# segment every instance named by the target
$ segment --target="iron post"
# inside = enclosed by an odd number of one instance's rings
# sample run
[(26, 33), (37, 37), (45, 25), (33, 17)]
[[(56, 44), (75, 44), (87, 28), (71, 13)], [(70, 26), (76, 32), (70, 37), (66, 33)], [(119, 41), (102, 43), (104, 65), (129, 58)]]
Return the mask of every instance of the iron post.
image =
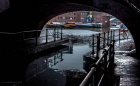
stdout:
[(105, 40), (106, 36), (105, 38), (106, 34), (104, 31), (103, 35), (104, 33), (103, 44), (103, 48), (105, 48)]
[(62, 39), (62, 25), (61, 27), (61, 41)]
[[(97, 47), (96, 58), (99, 58), (99, 54), (100, 46), (100, 36), (97, 36)], [(100, 34), (99, 33), (99, 35), (100, 35)]]
[(46, 27), (46, 44), (48, 41), (48, 29)]
[(108, 30), (107, 39), (107, 46), (109, 43), (109, 32)]
[(94, 51), (94, 33), (92, 36), (92, 53), (90, 54), (92, 54), (96, 53)]
[(120, 43), (120, 28), (119, 30), (119, 45)]

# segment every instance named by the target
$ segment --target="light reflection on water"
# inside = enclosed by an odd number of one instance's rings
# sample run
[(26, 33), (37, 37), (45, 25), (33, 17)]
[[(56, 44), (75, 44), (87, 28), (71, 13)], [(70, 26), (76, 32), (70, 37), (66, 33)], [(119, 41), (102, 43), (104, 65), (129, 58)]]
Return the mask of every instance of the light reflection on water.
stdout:
[(82, 70), (83, 68), (83, 53), (84, 55), (86, 51), (87, 52), (91, 51), (91, 50), (88, 45), (89, 44), (86, 44), (81, 46), (75, 45), (73, 45), (73, 53), (72, 54), (66, 53), (68, 54), (63, 54), (62, 58), (63, 56), (63, 61), (58, 63), (58, 64), (53, 66), (52, 68), (55, 69), (66, 70), (70, 69), (69, 70), (73, 69), (77, 69)]
[[(87, 74), (85, 70), (83, 68), (83, 54), (84, 54), (92, 50), (92, 49), (89, 45), (89, 43), (81, 43), (83, 44), (78, 43), (77, 44), (73, 44), (73, 47), (68, 48), (62, 51), (53, 52), (55, 53), (52, 55), (48, 55), (40, 57), (32, 62), (33, 63), (30, 63), (27, 69), (26, 76), (26, 80), (29, 85), (36, 85), (34, 84), (38, 82), (41, 86), (41, 83), (45, 83), (42, 80), (42, 79), (46, 81), (47, 82), (46, 84), (47, 86), (65, 86), (69, 86), (68, 83), (71, 83), (79, 81), (79, 83), (76, 83), (76, 85), (80, 84), (80, 83), (86, 75)], [(47, 79), (51, 77), (52, 79), (52, 77), (57, 79), (62, 78), (63, 81), (63, 85), (61, 84), (61, 85), (59, 84), (62, 83), (62, 82), (60, 79), (58, 82), (51, 84), (53, 82), (51, 82)], [(73, 82), (73, 79), (77, 79), (75, 80)], [(55, 81), (57, 80), (51, 79)], [(40, 81), (35, 81), (38, 80)], [(64, 82), (65, 80), (65, 84)], [(79, 80), (80, 78), (80, 81)]]
[[(60, 51), (54, 52), (54, 53), (50, 55), (42, 56), (35, 60), (31, 63), (29, 65), (27, 69), (26, 76), (27, 83), (31, 86), (78, 86), (83, 79), (86, 75), (87, 73), (84, 68), (83, 57), (84, 54), (92, 50), (92, 49), (89, 45), (89, 43), (75, 43), (77, 44), (73, 44), (73, 47)], [(67, 33), (65, 34), (82, 35), (87, 35), (96, 34), (100, 32), (105, 32), (109, 30), (107, 29), (99, 29), (93, 30), (94, 29), (90, 30), (64, 30), (63, 32)], [(42, 32), (41, 35), (45, 35), (45, 32)], [(96, 31), (97, 30), (99, 31)], [(74, 84), (71, 84), (72, 83)]]
[[(77, 43), (72, 45), (74, 46), (65, 50), (54, 52), (54, 53), (50, 55), (42, 56), (35, 60), (31, 63), (29, 64), (27, 69), (26, 72), (26, 77), (27, 85), (32, 86), (79, 86), (79, 85), (86, 75), (88, 73), (83, 69), (85, 68), (83, 64), (84, 64), (83, 57), (84, 54), (92, 50), (92, 49), (89, 45), (89, 43), (85, 42), (87, 43)], [(90, 36), (88, 35), (96, 34), (103, 31), (104, 32), (103, 30), (107, 30), (108, 32), (108, 29), (97, 28), (91, 29), (92, 28), (85, 30), (76, 29), (70, 30), (66, 30), (68, 29), (63, 30), (63, 33), (73, 35), (82, 35)], [(40, 36), (42, 36), (46, 35), (46, 31), (45, 30), (41, 32)], [(54, 30), (49, 30), (52, 31)]]

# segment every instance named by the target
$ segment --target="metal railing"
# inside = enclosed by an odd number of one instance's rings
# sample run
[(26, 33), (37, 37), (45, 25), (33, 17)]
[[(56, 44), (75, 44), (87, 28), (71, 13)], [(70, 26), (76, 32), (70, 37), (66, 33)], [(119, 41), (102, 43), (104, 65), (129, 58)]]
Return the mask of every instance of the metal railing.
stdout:
[[(91, 55), (92, 59), (95, 53), (97, 55), (93, 58), (97, 58), (99, 59), (96, 61), (97, 62), (90, 65), (90, 70), (89, 72), (80, 85), (81, 86), (96, 86), (100, 84), (102, 80), (105, 75), (106, 71), (110, 64), (112, 67), (114, 63), (114, 45), (115, 41), (119, 41), (120, 43), (120, 40), (127, 39), (128, 39), (128, 37), (124, 38), (121, 39), (121, 35), (125, 34), (120, 32), (122, 31), (120, 29), (116, 30), (112, 30), (107, 32), (100, 33), (95, 35), (92, 35), (92, 49), (91, 53), (88, 54), (92, 54)], [(103, 49), (102, 55), (100, 57), (99, 55), (99, 51), (100, 53), (101, 49)], [(103, 71), (102, 74), (99, 74), (99, 72), (100, 72)], [(94, 48), (96, 47), (96, 49)], [(115, 38), (116, 37), (118, 38)], [(95, 45), (96, 43), (96, 46)]]
[[(22, 46), (23, 44), (24, 46), (24, 41), (33, 40), (34, 40), (34, 43), (36, 47), (38, 44), (38, 40), (39, 40), (43, 38), (43, 39), (47, 41), (43, 43), (48, 43), (49, 38), (48, 38), (49, 36), (53, 37), (53, 40), (51, 41), (56, 41), (58, 39), (62, 40), (63, 38), (67, 38), (69, 35), (64, 34), (62, 31), (62, 27), (57, 27), (53, 29), (54, 33), (49, 34), (49, 30), (47, 28), (44, 30), (37, 30), (23, 31), (18, 32), (14, 33), (2, 32), (0, 32), (0, 34), (11, 35), (15, 37), (15, 43), (16, 41), (19, 45), (19, 42), (23, 43)], [(120, 29), (118, 30), (114, 30), (109, 32), (108, 30), (108, 32), (100, 33), (96, 35), (93, 35), (94, 40), (98, 40), (96, 39), (100, 38), (99, 41), (102, 42), (102, 47), (103, 49), (106, 45), (106, 41), (108, 45), (109, 43), (109, 41), (112, 40), (113, 37), (114, 39), (115, 33), (116, 32), (118, 31), (119, 40), (121, 40), (120, 37)], [(46, 34), (43, 36), (39, 36), (39, 32), (40, 33), (44, 31)], [(59, 33), (58, 31), (59, 28)], [(116, 35), (117, 37), (117, 34)]]
[[(45, 28), (47, 29), (39, 30), (35, 30), (25, 31), (15, 32), (17, 33), (6, 32), (0, 32), (1, 35), (10, 35), (10, 37), (14, 37), (14, 39), (13, 39), (15, 43), (18, 42), (16, 43), (20, 42), (23, 43), (24, 46), (24, 41), (35, 40), (33, 41), (36, 46), (38, 45), (39, 40), (44, 39), (42, 40), (46, 40), (47, 41), (43, 43), (49, 43), (47, 42), (52, 41), (61, 40), (67, 37), (67, 35), (62, 32), (62, 27), (57, 27), (53, 29), (53, 33), (49, 34), (49, 29)], [(42, 36), (38, 35), (42, 32), (45, 32), (45, 35)], [(58, 31), (59, 28), (59, 33)]]
[[(82, 82), (79, 86), (90, 86), (88, 85), (96, 86), (100, 84), (106, 72), (108, 67), (110, 66), (108, 65), (113, 65), (114, 63), (114, 44), (115, 40), (111, 40), (113, 41), (105, 48), (104, 49), (102, 53), (102, 54), (101, 58), (100, 56), (96, 63), (91, 64), (90, 67), (90, 71), (89, 72)], [(98, 74), (101, 70), (103, 71), (102, 75)]]
[(128, 39), (128, 38), (127, 34), (125, 38), (124, 35), (126, 33), (122, 33), (120, 29), (116, 29), (118, 30), (113, 30), (101, 33), (97, 34), (94, 35), (94, 34), (90, 37), (92, 37), (92, 44), (91, 42), (92, 50), (92, 54), (95, 54), (95, 50), (96, 52), (96, 57), (99, 57), (99, 53), (100, 49), (102, 49), (109, 45), (112, 41), (113, 40), (119, 41), (120, 44), (120, 40)]

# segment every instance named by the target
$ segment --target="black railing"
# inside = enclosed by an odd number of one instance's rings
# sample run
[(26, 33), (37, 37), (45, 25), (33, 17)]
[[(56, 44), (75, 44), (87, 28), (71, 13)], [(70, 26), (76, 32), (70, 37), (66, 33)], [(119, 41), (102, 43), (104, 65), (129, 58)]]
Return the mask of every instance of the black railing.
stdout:
[[(114, 64), (114, 45), (115, 41), (119, 41), (120, 44), (120, 40), (127, 39), (128, 39), (128, 35), (125, 39), (124, 36), (123, 35), (124, 33), (119, 29), (117, 30), (113, 30), (106, 32), (101, 33), (94, 35), (92, 35), (92, 51), (87, 54), (84, 55), (85, 58), (86, 56), (87, 55), (92, 57), (90, 58), (95, 58), (99, 60), (95, 61), (97, 62), (90, 65), (90, 70), (89, 72), (80, 85), (81, 86), (90, 86), (88, 85), (96, 86), (100, 84), (105, 74), (107, 69), (109, 66), (109, 65), (113, 66)], [(99, 51), (100, 53), (101, 49), (103, 49), (102, 55), (100, 57), (99, 55)], [(103, 74), (99, 74), (100, 71)], [(121, 38), (121, 34), (123, 37), (124, 38)], [(96, 55), (96, 56), (94, 55), (95, 53)], [(96, 43), (96, 47), (95, 45)], [(92, 55), (89, 55), (90, 54)]]
[[(19, 44), (23, 45), (27, 45), (23, 43), (25, 43), (25, 41), (34, 40), (32, 44), (33, 44), (32, 46), (36, 45), (35, 46), (39, 45), (39, 40), (45, 40), (47, 41), (43, 43), (48, 43), (49, 41), (49, 36), (53, 37), (53, 40), (50, 41), (56, 41), (57, 39), (61, 40), (65, 38), (68, 38), (69, 35), (64, 35), (64, 33), (62, 33), (62, 27), (58, 27), (56, 28), (54, 29), (54, 33), (49, 34), (49, 30), (46, 28), (44, 32), (45, 32), (47, 33), (43, 36), (39, 36), (39, 33), (43, 32), (43, 30), (36, 30), (24, 31), (13, 33), (4, 32), (0, 32), (1, 36), (2, 35), (1, 37), (3, 37), (3, 35), (10, 35), (10, 37), (14, 37), (14, 39), (11, 38), (10, 40), (12, 40), (12, 42), (16, 42), (12, 44), (16, 44), (20, 45)], [(120, 30), (119, 28), (119, 30), (115, 30), (102, 33), (99, 34), (95, 34), (93, 38), (94, 39), (94, 43), (91, 44), (94, 45), (95, 43), (99, 45), (101, 45), (99, 49), (102, 48), (103, 48), (108, 44), (110, 43), (110, 40), (115, 39), (114, 36), (119, 36), (118, 39), (119, 40), (121, 40), (120, 35), (121, 35)], [(96, 42), (97, 38), (100, 42), (100, 44)], [(59, 31), (61, 32), (58, 32), (58, 28), (59, 28)], [(9, 41), (7, 40), (5, 39), (5, 41)], [(98, 39), (99, 37), (101, 39)], [(116, 33), (117, 31), (117, 35)], [(97, 37), (98, 35), (98, 38)]]
[[(41, 41), (43, 39), (44, 40), (43, 43), (47, 43), (52, 41), (61, 40), (67, 38), (67, 35), (63, 33), (62, 28), (63, 27), (56, 27), (58, 28), (54, 28), (54, 29), (51, 33), (48, 28), (41, 30), (37, 30), (23, 31), (18, 32), (14, 33), (8, 32), (0, 32), (0, 33), (2, 36), (0, 37), (4, 37), (6, 34), (6, 36), (9, 35), (9, 36), (14, 38), (12, 38), (13, 40), (13, 42), (20, 44), (25, 45), (24, 42), (27, 41), (33, 40), (33, 43), (31, 44), (35, 44), (35, 46), (37, 46), (40, 39)], [(42, 32), (44, 32), (44, 35), (43, 36), (41, 35), (42, 36), (38, 35)], [(59, 28), (59, 33), (58, 31)], [(32, 42), (28, 42), (30, 43)]]
[[(88, 85), (96, 86), (100, 84), (106, 72), (108, 67), (110, 66), (108, 65), (114, 65), (114, 44), (115, 40), (112, 40), (110, 44), (105, 48), (103, 50), (101, 58), (100, 56), (96, 63), (91, 64), (90, 67), (90, 71), (89, 72), (82, 82), (79, 86), (90, 86)], [(101, 71), (103, 71), (103, 73), (101, 74), (98, 73)]]
[[(92, 41), (91, 39), (92, 43), (90, 45), (94, 47), (95, 47), (96, 44), (96, 50), (98, 51), (101, 49), (106, 48), (104, 47), (111, 43), (112, 39), (113, 40), (119, 41), (120, 44), (120, 40), (128, 39), (128, 33), (127, 35), (128, 31), (127, 32), (127, 33), (122, 31), (119, 29), (115, 30), (113, 30), (101, 33), (97, 34), (95, 34), (89, 37), (92, 37)], [(97, 46), (99, 49), (97, 50)], [(95, 50), (95, 48), (92, 49)]]

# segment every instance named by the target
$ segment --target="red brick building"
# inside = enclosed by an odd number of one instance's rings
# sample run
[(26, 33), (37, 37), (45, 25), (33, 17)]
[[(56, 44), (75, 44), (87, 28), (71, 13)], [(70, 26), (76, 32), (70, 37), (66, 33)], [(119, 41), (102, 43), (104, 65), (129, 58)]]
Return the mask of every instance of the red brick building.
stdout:
[[(70, 12), (59, 15), (53, 18), (49, 21), (48, 22), (48, 23), (53, 22), (59, 22), (63, 23), (68, 22), (72, 22), (87, 23), (102, 23), (102, 26), (105, 27), (109, 27), (110, 25), (110, 20), (109, 22), (110, 17), (109, 14), (101, 12), (89, 11), (77, 11), (73, 12)], [(89, 18), (92, 18), (92, 21), (89, 21)]]
[(80, 17), (79, 16), (80, 12), (78, 11), (76, 12), (70, 12), (59, 15), (51, 19), (49, 22), (76, 22), (81, 21), (79, 19)]

